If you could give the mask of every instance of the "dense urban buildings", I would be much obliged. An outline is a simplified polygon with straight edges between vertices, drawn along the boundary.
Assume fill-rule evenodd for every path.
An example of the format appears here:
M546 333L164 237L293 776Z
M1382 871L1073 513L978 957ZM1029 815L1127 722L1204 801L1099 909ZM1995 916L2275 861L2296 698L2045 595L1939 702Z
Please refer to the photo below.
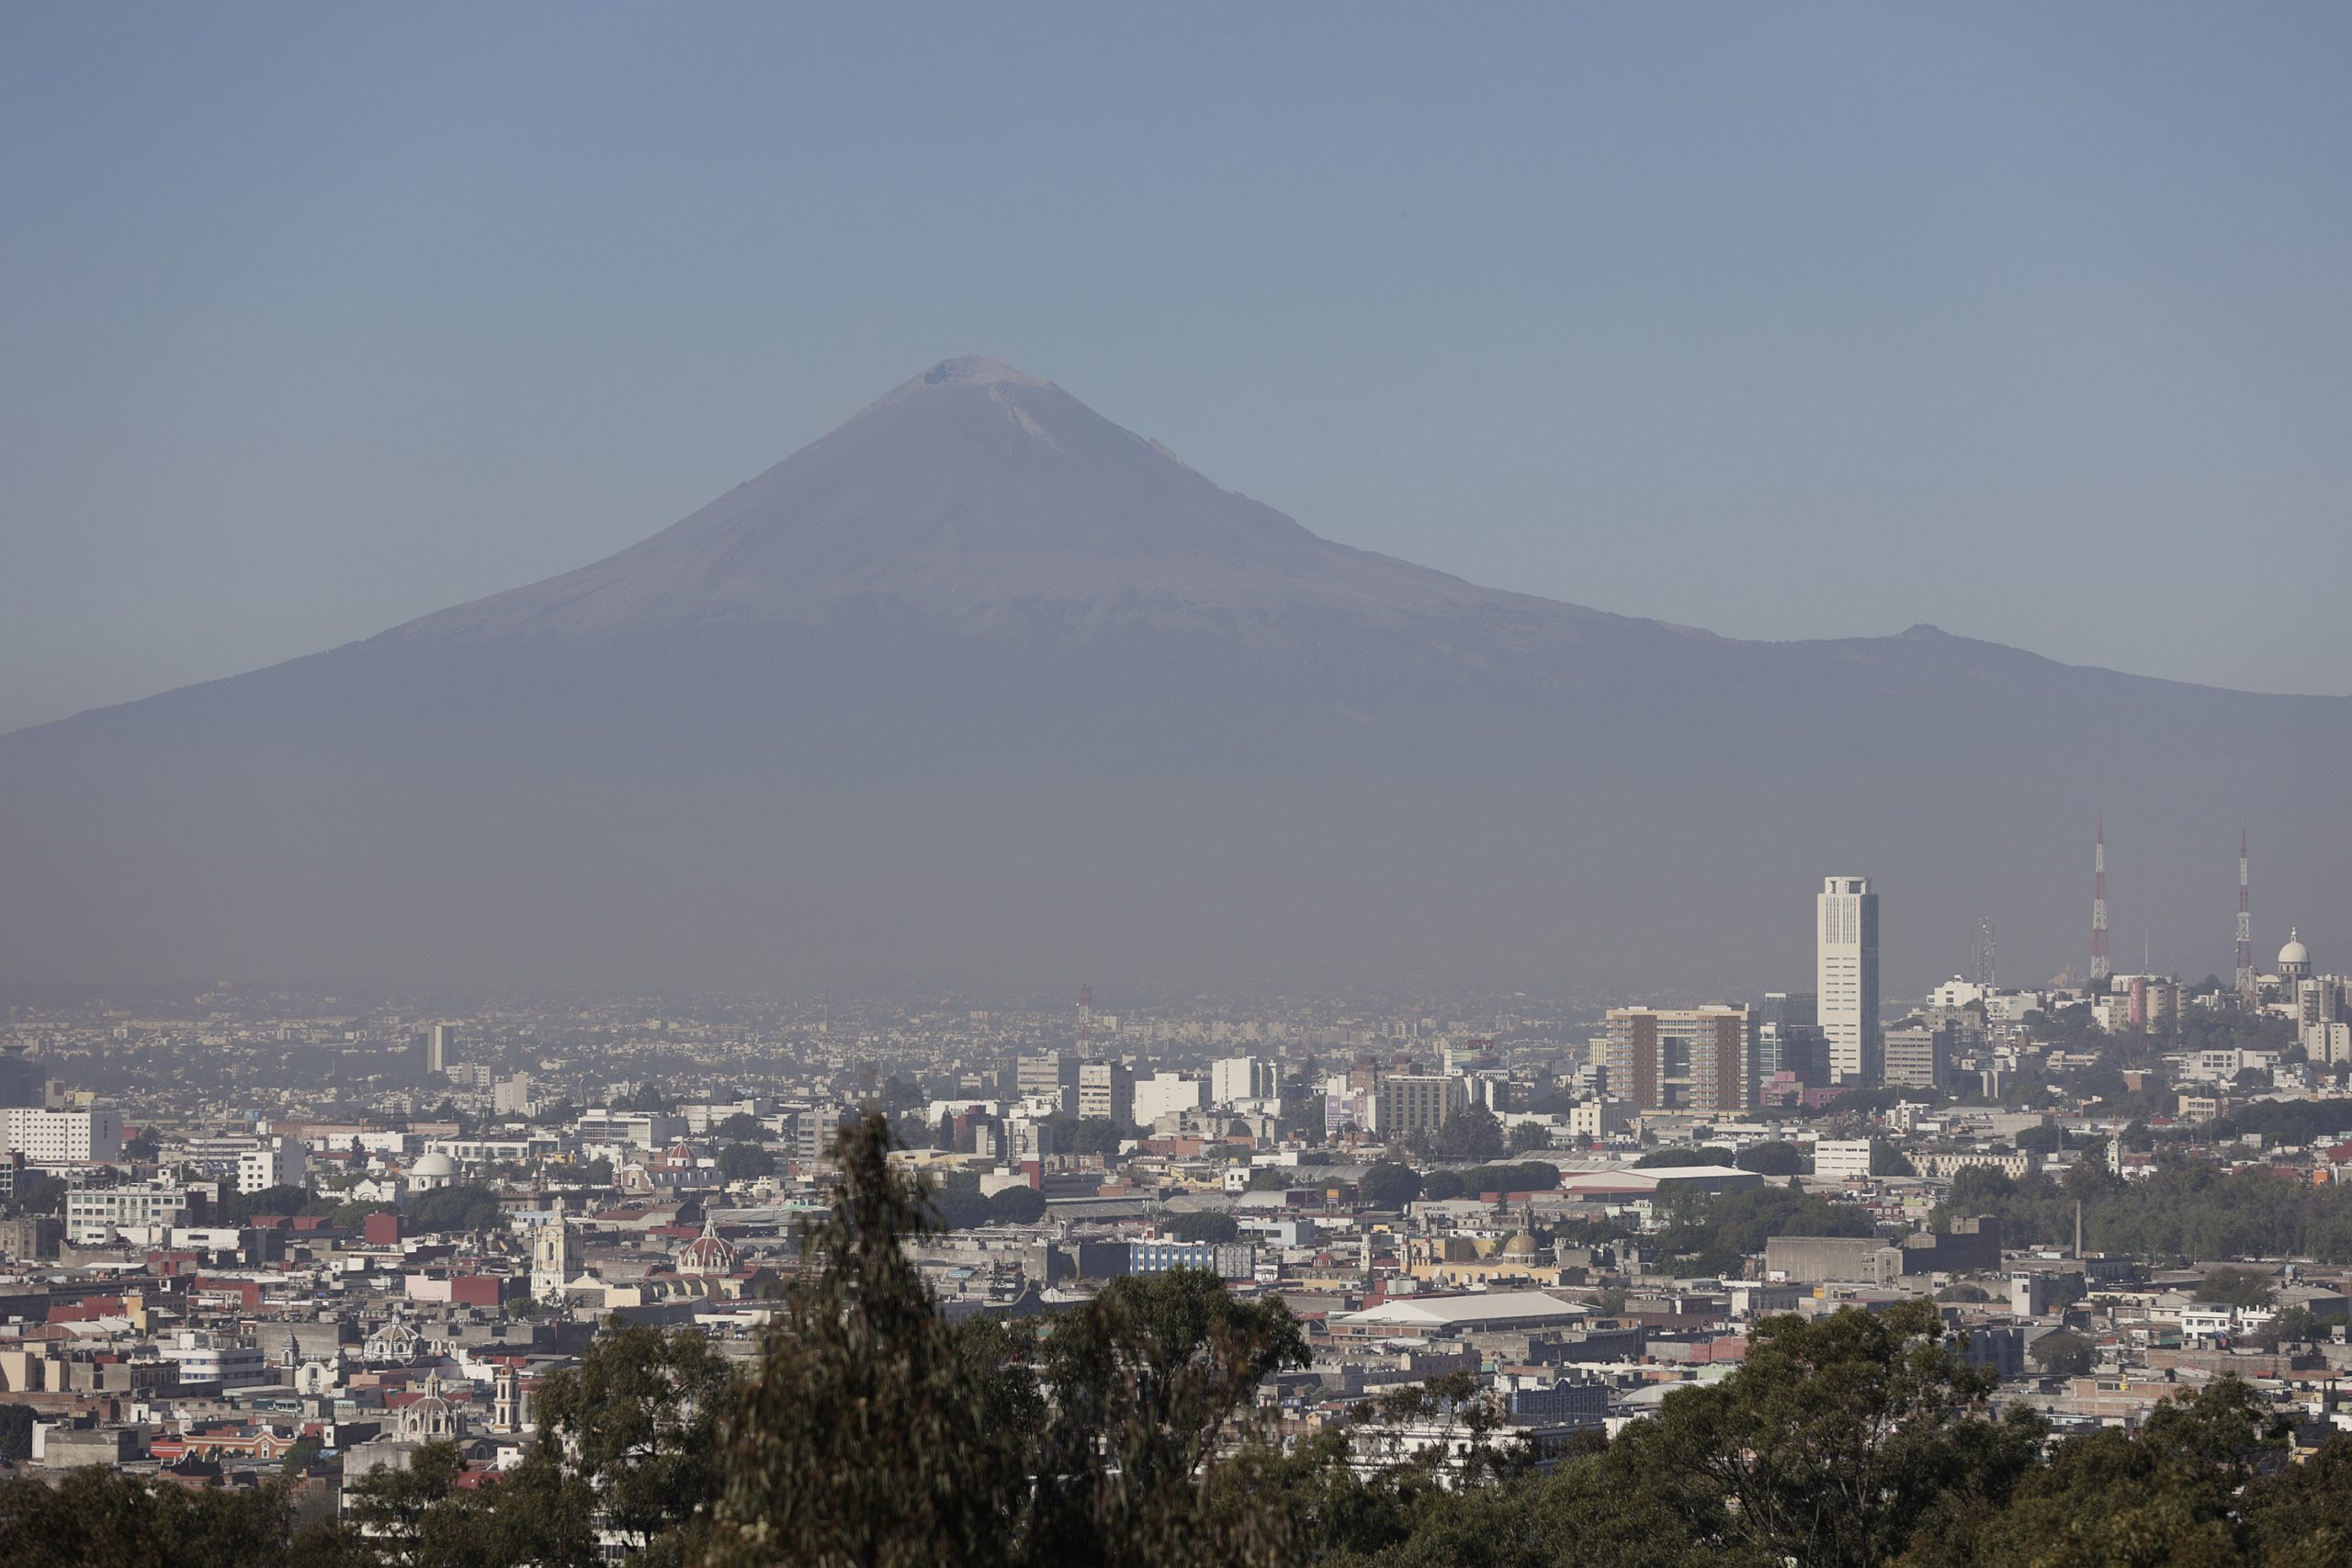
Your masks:
M1267 1384L1273 1441L1341 1431L1385 1454L1454 1451L1464 1433L1451 1416L1363 1427L1363 1397L1466 1371L1508 1441L1539 1456L1646 1418L1661 1393L1713 1386L1770 1322L1921 1304L1969 1335L1967 1358L1996 1379L1993 1409L2022 1407L2062 1428L2141 1425L2171 1392L2233 1375L2300 1432L2346 1425L2325 1385L2352 1366L2343 1326L2352 1283L2352 1055L2341 1034L2352 984L2296 932L2247 1005L2220 978L2139 973L2013 989L1957 976L1858 1020L1871 978L1876 896L1862 878L1833 878L1814 907L1823 988L1684 1007L1600 998L1126 999L1114 1012L1062 998L423 1004L220 986L172 999L10 1001L0 1037L32 1103L1 1111L0 1401L32 1410L24 1472L53 1480L91 1462L128 1476L259 1485L294 1457L326 1517L366 1530L384 1483L446 1444L481 1485L527 1453L546 1394L628 1325L699 1335L734 1377L762 1365L762 1330L810 1265L801 1225L831 1201L840 1131L870 1108L887 1116L889 1169L926 1184L933 1228L902 1242L934 1310L951 1318L1064 1319L1113 1288L1211 1276L1231 1298L1297 1314L1307 1366ZM1871 1053L1861 1082L1838 1068L1833 1027Z

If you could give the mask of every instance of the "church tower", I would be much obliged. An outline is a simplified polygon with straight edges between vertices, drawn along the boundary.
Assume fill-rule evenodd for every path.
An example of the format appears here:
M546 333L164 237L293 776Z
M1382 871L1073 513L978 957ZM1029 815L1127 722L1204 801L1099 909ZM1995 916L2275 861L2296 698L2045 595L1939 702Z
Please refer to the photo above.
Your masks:
M554 1221L539 1225L533 1234L533 1258L530 1284L532 1297L542 1302L561 1303L564 1290L575 1272L577 1260L568 1223L560 1214Z

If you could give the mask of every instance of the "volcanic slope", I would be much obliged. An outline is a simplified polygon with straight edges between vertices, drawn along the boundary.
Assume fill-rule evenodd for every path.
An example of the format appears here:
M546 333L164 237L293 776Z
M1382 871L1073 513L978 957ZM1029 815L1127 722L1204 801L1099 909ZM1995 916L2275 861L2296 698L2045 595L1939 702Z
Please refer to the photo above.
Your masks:
M0 978L255 976L808 986L894 978L1033 982L1081 973L1143 981L1747 987L1809 985L1811 894L1825 873L1871 874L1885 894L1890 995L1954 966L1977 917L1997 918L2007 951L2062 963L2080 942L2085 821L2108 811L2123 939L2135 897L2186 969L2226 966L2235 826L2251 819L2267 849L2262 905L2311 928L2348 930L2342 779L2352 758L2352 701L2238 694L2075 668L1920 627L1893 638L1758 644L1487 588L1333 542L1212 481L1053 385L989 360L951 359L910 380L784 462L645 541L595 564L288 663L0 738Z

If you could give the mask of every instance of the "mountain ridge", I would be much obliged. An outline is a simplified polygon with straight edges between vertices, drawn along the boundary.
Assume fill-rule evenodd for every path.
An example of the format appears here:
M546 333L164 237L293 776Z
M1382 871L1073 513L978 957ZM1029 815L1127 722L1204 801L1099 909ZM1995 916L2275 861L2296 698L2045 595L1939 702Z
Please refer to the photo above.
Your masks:
M2070 942L2080 822L2104 808L2151 900L2192 898L2206 850L2249 819L2321 846L2277 879L2312 930L2346 904L2345 813L2303 785L2352 766L2352 699L2268 697L2108 671L1916 626L1898 636L1756 642L1490 587L1337 543L1209 479L1050 383L990 360L938 363L692 514L601 560L293 660L0 736L0 976L218 973L625 974L737 981L780 963L861 970L1349 974L1429 964L1460 975L1675 977L1651 931L1672 929L1710 954L1709 971L1803 985L1804 912L1818 874L1860 863L1886 883L1892 964L1930 970L1928 932L1998 913L2020 952Z

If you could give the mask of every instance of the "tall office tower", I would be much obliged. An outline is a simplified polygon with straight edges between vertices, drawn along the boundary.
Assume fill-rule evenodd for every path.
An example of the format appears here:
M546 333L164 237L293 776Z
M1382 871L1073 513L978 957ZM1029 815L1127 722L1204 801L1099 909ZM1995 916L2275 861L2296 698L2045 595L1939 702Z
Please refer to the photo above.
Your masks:
M1875 1086L1881 1072L1883 1041L1879 1013L1879 899L1865 877L1829 876L1817 897L1817 946L1816 987L1819 1026L1825 1042L1831 1081L1838 1085Z
M443 1074L448 1070L455 1042L455 1031L453 1025L437 1023L429 1026L424 1036L424 1070L429 1074Z
M2242 828L2235 942L2235 988L2244 1005L2250 1009L2258 1004L2257 981L2254 966L2250 917L2249 862L2246 831Z
M1769 1080L1782 1071L1794 1073L1802 1082L1815 1082L1819 1072L1817 998L1812 992L1769 992L1757 1011L1755 1066L1758 1080Z
M2095 845L2093 916L2090 978L2095 983L2107 980L2111 973L2109 942L2108 910L2105 891L2105 865L2102 814L2098 823Z
M1713 1112L1744 1110L1754 1106L1755 1042L1747 1009L1714 1005L1690 1010L1657 1010L1642 1007L1611 1010L1607 1015L1608 1092L1643 1110L1677 1109Z

